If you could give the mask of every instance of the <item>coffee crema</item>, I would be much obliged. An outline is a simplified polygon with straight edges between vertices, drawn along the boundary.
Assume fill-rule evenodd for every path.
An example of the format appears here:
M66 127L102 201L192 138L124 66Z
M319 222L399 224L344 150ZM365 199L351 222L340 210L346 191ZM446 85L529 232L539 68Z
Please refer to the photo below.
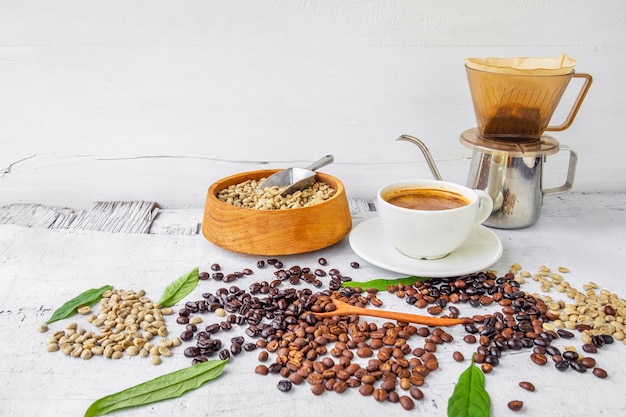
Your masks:
M447 210L462 207L470 204L470 200L460 194L450 191L445 190L424 188L425 189L412 189L402 190L390 193L383 198L390 204L400 207L417 210Z

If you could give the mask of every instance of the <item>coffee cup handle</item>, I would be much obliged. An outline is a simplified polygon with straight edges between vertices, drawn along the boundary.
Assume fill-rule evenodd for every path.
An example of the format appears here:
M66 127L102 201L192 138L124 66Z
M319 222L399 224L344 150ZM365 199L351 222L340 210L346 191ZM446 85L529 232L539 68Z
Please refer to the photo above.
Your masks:
M477 189L472 190L477 194L480 200L479 203L479 207L476 214L475 221L474 225L479 225L483 223L492 214L493 206L493 201L491 197L485 191Z

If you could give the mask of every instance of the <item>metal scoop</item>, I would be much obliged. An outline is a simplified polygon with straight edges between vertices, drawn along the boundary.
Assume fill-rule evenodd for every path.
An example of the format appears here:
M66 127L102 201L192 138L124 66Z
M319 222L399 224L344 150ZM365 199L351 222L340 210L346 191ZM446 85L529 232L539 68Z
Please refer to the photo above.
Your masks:
M272 187L276 186L281 187L288 187L281 191L280 195L283 196L287 195L299 190L306 188L315 182L315 173L314 171L333 162L334 158L333 155L326 155L309 166L305 168L300 168L294 167L282 170L275 173L270 176L265 180L261 182L257 188L257 192L262 190L267 187Z

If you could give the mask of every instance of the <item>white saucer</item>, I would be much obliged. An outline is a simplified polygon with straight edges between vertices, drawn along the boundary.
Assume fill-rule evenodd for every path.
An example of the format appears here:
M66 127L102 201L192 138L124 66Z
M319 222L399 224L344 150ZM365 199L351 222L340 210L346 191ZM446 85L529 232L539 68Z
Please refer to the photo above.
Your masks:
M481 225L476 227L461 247L444 258L433 260L424 260L412 258L402 254L385 238L380 217L374 217L359 224L350 232L349 242L354 252L366 261L377 266L394 272L423 277L452 277L482 271L496 263L502 255L503 249L502 243L492 231Z

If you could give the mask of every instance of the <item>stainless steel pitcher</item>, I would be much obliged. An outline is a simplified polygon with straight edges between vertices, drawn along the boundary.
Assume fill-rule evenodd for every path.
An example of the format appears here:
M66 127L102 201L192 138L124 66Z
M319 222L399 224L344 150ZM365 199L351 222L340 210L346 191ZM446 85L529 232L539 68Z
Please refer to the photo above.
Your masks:
M474 148L466 185L472 188L484 190L491 196L494 202L493 213L483 224L491 227L506 229L515 229L529 227L537 221L540 215L544 196L566 192L572 188L576 169L577 155L573 149L557 143L548 149L522 152L518 151L511 152L482 148ZM543 189L543 174L544 164L548 155L561 151L569 153L568 171L565 182L561 186Z

